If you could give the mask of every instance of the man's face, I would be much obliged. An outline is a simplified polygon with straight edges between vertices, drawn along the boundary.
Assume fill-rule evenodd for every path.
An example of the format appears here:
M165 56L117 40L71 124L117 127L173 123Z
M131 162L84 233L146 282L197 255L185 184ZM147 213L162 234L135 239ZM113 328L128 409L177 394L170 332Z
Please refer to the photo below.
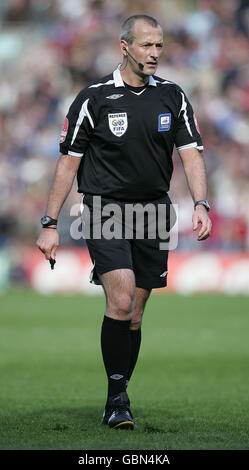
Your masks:
M141 75L151 75L155 74L157 67L159 58L162 52L163 42L163 35L162 31L160 27L154 27L138 19L134 25L133 33L134 39L132 44L126 46L128 50L136 60L144 65L142 72L134 61L130 60L130 65L133 71Z

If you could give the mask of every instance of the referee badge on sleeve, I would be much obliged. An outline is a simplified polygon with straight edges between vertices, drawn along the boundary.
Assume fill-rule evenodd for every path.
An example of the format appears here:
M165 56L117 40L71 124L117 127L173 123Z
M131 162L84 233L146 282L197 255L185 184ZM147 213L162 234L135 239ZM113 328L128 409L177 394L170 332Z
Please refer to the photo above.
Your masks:
M195 113L194 116L194 120L196 128L196 129L200 135L200 131L197 119Z
M165 114L160 114L158 117L158 131L160 132L165 131L169 131L171 126L171 113L167 113Z
M60 137L60 142L59 142L60 144L64 142L66 138L68 130L69 122L67 118L65 118L63 126Z
M127 113L118 113L116 114L108 114L109 127L111 131L115 136L120 137L126 132L128 125Z

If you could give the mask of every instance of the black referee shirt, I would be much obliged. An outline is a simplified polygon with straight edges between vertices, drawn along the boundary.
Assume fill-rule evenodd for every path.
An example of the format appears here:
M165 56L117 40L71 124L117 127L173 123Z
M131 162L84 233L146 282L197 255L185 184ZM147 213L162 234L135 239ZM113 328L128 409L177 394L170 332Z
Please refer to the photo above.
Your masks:
M177 149L181 149L194 147L202 151L203 147L196 120L194 116L192 107L182 89L174 83L155 76L150 76L148 86L137 88L126 86L121 77L120 70L116 68L114 72L82 90L72 104L65 120L60 142L60 153L82 158L77 175L78 185L78 192L99 195L125 201L152 200L163 196L169 189L173 169L172 154L175 144Z

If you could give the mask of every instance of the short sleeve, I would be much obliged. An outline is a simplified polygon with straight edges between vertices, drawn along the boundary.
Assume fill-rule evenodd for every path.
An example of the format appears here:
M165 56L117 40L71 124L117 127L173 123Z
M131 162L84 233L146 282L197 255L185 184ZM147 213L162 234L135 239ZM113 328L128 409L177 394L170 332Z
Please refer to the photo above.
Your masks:
M63 154L67 154L78 157L82 157L84 154L88 146L90 138L94 128L94 103L92 98L86 94L84 90L78 94L78 95L70 107L65 119L60 139L60 152Z
M185 148L189 148L194 147L203 152L203 145L202 140L199 129L198 123L192 107L188 99L182 89L179 86L178 93L179 111L177 119L177 126L175 138L175 144L177 149L180 150Z

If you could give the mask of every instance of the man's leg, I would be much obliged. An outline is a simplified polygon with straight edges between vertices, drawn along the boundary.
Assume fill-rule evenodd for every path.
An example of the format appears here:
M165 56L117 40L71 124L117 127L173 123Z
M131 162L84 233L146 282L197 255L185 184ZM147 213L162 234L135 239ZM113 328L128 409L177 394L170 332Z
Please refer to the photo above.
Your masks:
M126 382L126 387L127 387L136 364L140 348L141 340L141 331L142 317L145 307L147 301L150 296L151 290L138 287L136 289L136 301L130 325L131 347L131 354L129 370L127 375Z
M126 391L126 378L130 367L131 351L130 323L135 304L135 297L136 293L134 272L130 269L118 269L99 275L106 297L106 310L102 325L101 336L101 345L103 358L108 380L108 392L103 423L115 427L124 426L118 421L129 422L129 417L126 412L129 408L129 400ZM111 425L109 419L115 406L115 399L118 407L121 411L113 419ZM105 413L108 409L110 413ZM132 427L128 424L127 427Z

